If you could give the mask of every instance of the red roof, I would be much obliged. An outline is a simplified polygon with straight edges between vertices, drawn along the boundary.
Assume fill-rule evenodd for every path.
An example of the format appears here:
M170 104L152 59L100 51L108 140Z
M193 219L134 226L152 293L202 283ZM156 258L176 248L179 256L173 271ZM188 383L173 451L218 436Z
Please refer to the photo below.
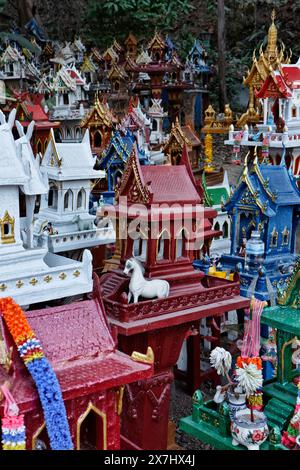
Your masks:
M30 325L41 343L46 357L50 361L60 383L64 399L69 399L80 395L111 388L146 378L153 374L151 366L135 362L128 356L116 350L115 344L110 332L103 307L98 300L94 299L57 307L40 310L25 312ZM13 384L12 392L18 404L36 401L38 396L32 380L25 371L25 366L20 365L20 359L16 357L16 365L22 375L18 374Z
M145 184L151 182L149 189L153 192L153 203L170 202L176 202L181 204L186 203L200 204L201 202L200 197L191 179L185 166L184 165L174 166L162 165L164 166L141 166L141 171Z
M259 98L266 98L270 96L278 95L280 97L288 98L292 97L292 90L300 88L300 66L296 65L290 66L286 65L281 67L281 69L275 71L270 74L259 91L255 94ZM277 91L271 86L272 82L277 86Z

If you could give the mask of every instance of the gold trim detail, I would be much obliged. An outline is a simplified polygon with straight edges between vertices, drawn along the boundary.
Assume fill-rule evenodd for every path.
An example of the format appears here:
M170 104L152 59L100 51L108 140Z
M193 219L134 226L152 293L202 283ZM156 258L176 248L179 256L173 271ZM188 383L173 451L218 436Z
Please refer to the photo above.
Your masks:
M67 277L67 275L65 273L61 273L59 276L59 277L63 282Z
M32 450L36 450L35 448L38 438L42 432L45 428L46 427L46 423L44 422L37 430L32 437Z
M44 277L44 282L49 283L54 279L49 275L48 275Z
M5 284L1 284L0 286L0 290L3 292L7 289L7 285Z
M16 282L16 286L19 290L20 289L24 286L24 282L23 282L20 280Z
M116 410L119 417L122 413L123 405L123 399L124 395L125 385L121 385L119 388L119 389L116 394Z
M102 412L90 402L85 412L78 418L77 425L77 437L76 442L77 446L76 449L80 451L80 436L81 426L85 419L91 411L94 411L97 415L101 417L103 421L103 450L107 450L107 417L106 413Z
M38 284L38 280L36 278L32 278L30 282L30 283L32 286L36 286Z
M80 277L81 274L80 271L76 270L73 274L74 277L76 278Z
M149 364L154 364L154 353L152 348L150 347L148 347L146 355L135 351L132 353L131 358L133 360L136 362L144 363Z
M15 227L15 218L10 216L7 210L6 209L4 216L0 221L1 233L1 243L4 244L10 244L15 243L14 229ZM10 228L10 232L9 234L5 234L5 225L8 225Z

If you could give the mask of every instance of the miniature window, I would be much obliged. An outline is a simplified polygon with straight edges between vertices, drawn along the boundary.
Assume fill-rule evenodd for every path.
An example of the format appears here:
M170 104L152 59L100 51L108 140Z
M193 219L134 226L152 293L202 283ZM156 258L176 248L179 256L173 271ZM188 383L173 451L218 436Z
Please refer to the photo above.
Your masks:
M39 139L37 143L37 153L42 153L42 143L40 139Z
M190 81L191 79L191 74L190 73L186 73L185 75L185 79L186 81Z
M284 246L288 246L289 244L289 232L286 226L284 230L282 233L282 245Z
M273 248L277 247L278 243L278 233L275 227L274 228L271 234L271 241L270 246Z
M120 87L120 84L117 80L114 85L114 87L115 91L119 91Z
M147 260L146 259L147 251L147 240L145 239L139 238L135 240L134 239L133 250L133 256L138 258L143 261Z
M188 239L187 238L185 229L182 229L179 235L176 240L176 259L178 259L186 256L187 244Z
M96 131L94 135L94 147L96 148L100 148L102 144L102 136L100 132L101 131Z
M154 132L158 130L158 124L156 119L153 119L152 127L152 131L154 131Z
M223 239L227 239L229 235L229 228L228 223L226 220L223 225Z
M158 239L157 244L157 260L166 260L170 258L170 237L167 231L165 229Z
M107 419L105 413L103 413L93 405L90 403L87 410L79 419L77 423L77 450L107 450Z
M83 188L79 191L77 199L77 209L83 209L85 208L86 200L86 194L84 189Z
M19 213L21 218L25 218L27 216L26 203L26 196L19 188Z
M63 104L65 105L69 105L69 97L68 93L64 93L63 96Z
M48 207L53 209L56 210L57 210L58 204L58 189L55 184L51 183L50 182L50 187L48 195Z
M216 222L215 227L214 225L214 230L219 232L220 230L220 226L219 222ZM220 235L216 235L214 238L217 240L221 239L220 238Z
M8 211L6 211L4 216L1 220L0 218L1 236L1 242L2 244L6 244L15 243L14 230L15 223L15 219L9 215Z
M161 57L160 58L160 54L161 53L157 52L155 54L155 61L158 62L160 61Z
M65 195L64 198L64 209L67 211L72 211L73 209L73 194L72 190L69 189Z
M292 108L292 118L297 118L297 107L294 105Z

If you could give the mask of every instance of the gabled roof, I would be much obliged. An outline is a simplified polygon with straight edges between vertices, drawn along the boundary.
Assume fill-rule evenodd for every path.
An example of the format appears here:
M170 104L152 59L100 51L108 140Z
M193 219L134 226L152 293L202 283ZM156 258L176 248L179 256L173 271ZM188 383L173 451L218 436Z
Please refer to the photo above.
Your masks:
M297 187L293 176L288 171L285 165L271 165L259 164L257 158L254 161L252 172L248 170L246 159L244 170L237 187L224 207L228 211L235 207L243 197L245 190L247 190L249 197L249 203L258 206L262 213L269 217L273 217L276 213L279 206L300 206L300 192Z
M152 39L151 40L148 44L147 49L148 51L152 49L154 47L158 47L162 49L165 49L166 47L166 43L165 41L159 32L156 31Z
M100 163L100 169L107 170L111 163L118 161L118 160L126 163L129 158L131 154L135 139L132 133L128 131L123 132L118 130L113 133L109 144L102 154L102 157Z
M9 44L3 53L1 58L1 62L5 63L6 62L19 62L17 61L25 62L25 59L23 55L15 48L14 48L10 45Z
M41 343L45 355L53 367L61 388L64 400L74 399L88 394L118 387L124 384L144 379L152 375L152 367L135 361L128 356L118 351L110 331L102 301L94 299L61 306L26 312L25 314L30 326ZM38 396L33 380L29 375L20 359L15 344L14 347L14 363L17 374L12 379L12 393L18 405L25 406L26 411L36 408ZM11 345L9 336L5 333L6 346L8 350ZM5 322L0 319L0 323Z
M94 106L90 112L83 120L81 123L81 127L84 128L88 127L91 122L99 125L104 124L107 128L112 128L113 122L117 122L109 108L108 104L100 101L98 95L95 100Z
M10 120L10 124L7 123L0 125L0 169L1 167L0 176L0 186L21 186L27 183L29 177L26 173L21 159L17 154L16 146L13 135L12 130L14 122L15 114L16 110L13 110Z
M113 62L117 62L119 58L118 54L117 53L113 47L111 46L103 53L103 57L106 61L107 57L111 57L110 58Z
M194 130L189 126L181 126L177 118L175 125L173 123L171 132L167 143L165 145L164 150L166 152L174 138L183 149L184 144L189 148L201 146L201 142Z
M162 99L158 99L152 98L151 103L151 105L147 112L147 115L151 117L163 117L167 116L167 113L164 112L162 105Z
M93 179L102 178L105 176L104 172L93 169L96 163L91 150L89 134L87 129L81 143L56 143L53 130L50 131L50 141L45 152L41 165L41 166L47 173L49 177L59 180L70 180L74 179L78 180L83 179Z
M128 160L120 186L116 189L117 197L126 195L130 203L142 202L146 204L157 203L171 203L190 204L200 204L201 200L192 180L185 165L174 166L162 165L157 165L141 166L138 159L136 146L134 146L129 160ZM137 189L132 191L132 187Z
M148 55L148 51L142 50L140 54L138 56L136 60L136 64L140 65L145 64L149 64L153 61L152 60L149 54Z
M138 43L138 42L135 36L131 33L130 33L126 39L124 43L127 47L128 44L132 44L136 46Z
M288 98L292 97L293 90L300 89L300 61L296 64L291 64L279 66L278 70L272 71L264 83L259 91L256 95L259 98L264 98L278 94L281 98Z
M83 63L80 69L82 73L90 72L92 73L96 72L96 68L94 63L93 62L91 55L89 56L85 56Z
M120 66L115 63L113 63L108 75L108 79L110 80L113 78L118 78L124 80L125 80L129 77L128 76L126 72L123 67Z

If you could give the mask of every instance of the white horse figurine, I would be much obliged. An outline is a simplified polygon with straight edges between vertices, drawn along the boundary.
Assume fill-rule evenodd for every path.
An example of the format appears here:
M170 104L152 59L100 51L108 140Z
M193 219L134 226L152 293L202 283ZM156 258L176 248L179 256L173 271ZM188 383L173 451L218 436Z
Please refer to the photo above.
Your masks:
M129 286L128 302L129 304L133 295L134 303L138 303L139 297L141 296L147 299L152 299L157 297L159 299L168 298L170 290L170 286L167 281L155 279L156 280L146 280L143 275L143 267L139 261L134 258L132 258L126 261L124 272L127 276L132 271L132 274Z

